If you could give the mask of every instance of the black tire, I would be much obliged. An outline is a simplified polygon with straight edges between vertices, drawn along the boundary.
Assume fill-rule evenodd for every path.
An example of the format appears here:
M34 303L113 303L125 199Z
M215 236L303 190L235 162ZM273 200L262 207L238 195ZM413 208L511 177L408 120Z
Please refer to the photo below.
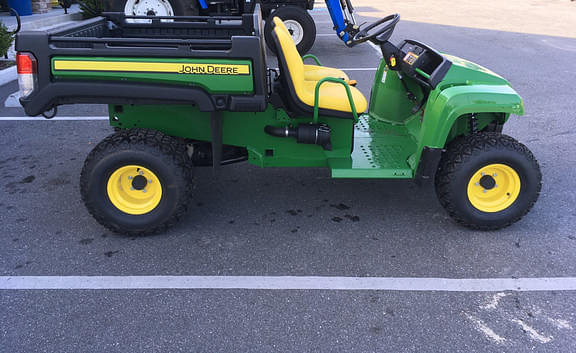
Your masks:
M460 224L472 229L485 230L497 230L508 226L518 221L530 211L539 196L542 176L538 162L528 148L511 137L497 133L479 133L472 135L458 138L452 142L441 160L435 182L437 196L441 204L452 218ZM519 178L519 183L514 192L502 194L503 190L499 190L498 179L506 176L478 174L481 170L491 165L503 165L516 173ZM510 199L501 205L505 209L482 210L472 204L471 197L469 191L469 184L472 189L472 195L492 192L507 196ZM473 178L482 175L480 182L474 182ZM507 206L506 202L513 202Z
M315 42L317 32L314 20L307 10L299 7L289 6L285 6L277 9L270 14L267 19L264 31L267 44L271 51L277 54L272 35L272 25L274 17L278 17L284 21L294 21L299 24L303 32L303 37L301 41L297 43L295 43L300 54L305 55L313 46Z
M198 15L198 10L196 6L195 7L196 2L188 0L168 0L174 12L174 16L193 16ZM104 11L115 12L125 12L125 7L128 0L104 0ZM132 15L131 13L126 15Z
M115 232L130 235L144 235L162 232L182 219L186 213L192 196L193 184L192 165L187 153L187 148L184 141L165 135L158 131L143 129L131 129L116 133L106 138L94 148L86 159L81 176L80 187L83 200L88 210L97 221L105 227ZM161 186L161 197L156 206L146 214L131 214L123 212L112 202L108 192L109 182L114 172L131 165L141 166L152 172Z

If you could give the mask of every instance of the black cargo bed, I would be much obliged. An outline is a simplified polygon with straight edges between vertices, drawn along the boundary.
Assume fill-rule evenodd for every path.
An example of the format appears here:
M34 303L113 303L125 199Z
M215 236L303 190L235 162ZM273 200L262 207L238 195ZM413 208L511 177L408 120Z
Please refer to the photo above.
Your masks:
M50 31L26 31L18 34L16 40L16 51L33 53L38 62L38 79L34 93L20 100L27 114L35 116L61 104L89 103L104 104L195 104L203 111L229 110L234 111L262 111L266 109L267 84L264 38L260 10L237 17L161 17L151 18L128 16L118 13L108 13L103 17L86 20L76 24ZM210 94L200 87L116 81L71 80L55 79L51 74L51 58L56 56L87 57L121 57L229 59L251 60L253 69L254 91L253 95L242 95Z

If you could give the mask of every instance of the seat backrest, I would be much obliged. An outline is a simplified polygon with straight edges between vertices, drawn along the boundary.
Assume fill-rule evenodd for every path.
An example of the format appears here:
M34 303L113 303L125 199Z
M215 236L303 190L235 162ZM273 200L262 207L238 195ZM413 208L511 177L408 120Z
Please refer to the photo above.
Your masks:
M314 112L314 91L310 92L309 89L311 82L305 80L305 66L291 35L280 18L274 16L272 36L277 54L278 62L280 69L280 81L282 89L281 97L290 108L291 112L308 115ZM340 117L349 119L353 116L351 112L337 111L320 108L320 113L326 116ZM302 99L304 97L309 99Z
M302 91L305 80L304 69L304 63L289 32L280 18L274 16L274 36L276 41L277 53L280 63L281 71L284 64L288 72L282 73L290 75L291 80L289 80L298 96L301 96L297 93Z

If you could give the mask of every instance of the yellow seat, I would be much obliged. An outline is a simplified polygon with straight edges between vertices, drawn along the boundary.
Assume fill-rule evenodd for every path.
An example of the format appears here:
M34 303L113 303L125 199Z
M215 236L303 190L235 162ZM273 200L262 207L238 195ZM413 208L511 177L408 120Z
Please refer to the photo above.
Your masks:
M327 82L321 86L319 97L319 108L329 110L352 113L347 93L343 85L335 83ZM314 100L315 90L317 82L311 81L306 81L301 91L302 95L299 95L300 100L305 104L313 108L315 103ZM367 108L368 103L363 94L357 89L353 87L350 87L354 103L358 114L363 113Z
M304 70L305 80L310 81L315 81L317 82L324 78L329 77L337 78L342 79L347 82L351 81L350 80L349 76L344 72L338 69L334 68L321 66L311 65L304 65Z
M349 77L344 71L334 68L315 65L304 65L304 72L305 80L312 81L319 81L324 78L329 77L335 78L342 79L347 82L351 80ZM277 22L275 21L276 26L281 30L291 36L288 30L282 20L280 20ZM292 40L292 43L296 49L296 46Z
M283 23L281 19L274 17L274 29L273 33L278 47L278 56L281 66L282 74L287 75L286 79L292 94L309 109L314 107L316 85L318 81L312 81L306 80L305 71L305 66L288 31L282 30ZM320 87L319 98L319 109L324 110L348 113L352 112L346 89L343 85L334 83L325 83ZM368 103L365 97L359 90L354 87L349 86L352 94L352 98L358 113L362 113L367 109Z

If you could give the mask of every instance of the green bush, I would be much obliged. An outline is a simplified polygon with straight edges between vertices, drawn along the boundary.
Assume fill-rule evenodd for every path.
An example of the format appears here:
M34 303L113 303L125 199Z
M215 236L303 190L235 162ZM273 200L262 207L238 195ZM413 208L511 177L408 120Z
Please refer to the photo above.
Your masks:
M2 23L0 23L0 56L2 57L6 56L7 53L11 46L14 39L14 34L8 30L6 26Z
M83 0L81 1L77 1L79 2L82 15L85 19L88 18L97 17L95 16L100 16L104 8L102 0Z

